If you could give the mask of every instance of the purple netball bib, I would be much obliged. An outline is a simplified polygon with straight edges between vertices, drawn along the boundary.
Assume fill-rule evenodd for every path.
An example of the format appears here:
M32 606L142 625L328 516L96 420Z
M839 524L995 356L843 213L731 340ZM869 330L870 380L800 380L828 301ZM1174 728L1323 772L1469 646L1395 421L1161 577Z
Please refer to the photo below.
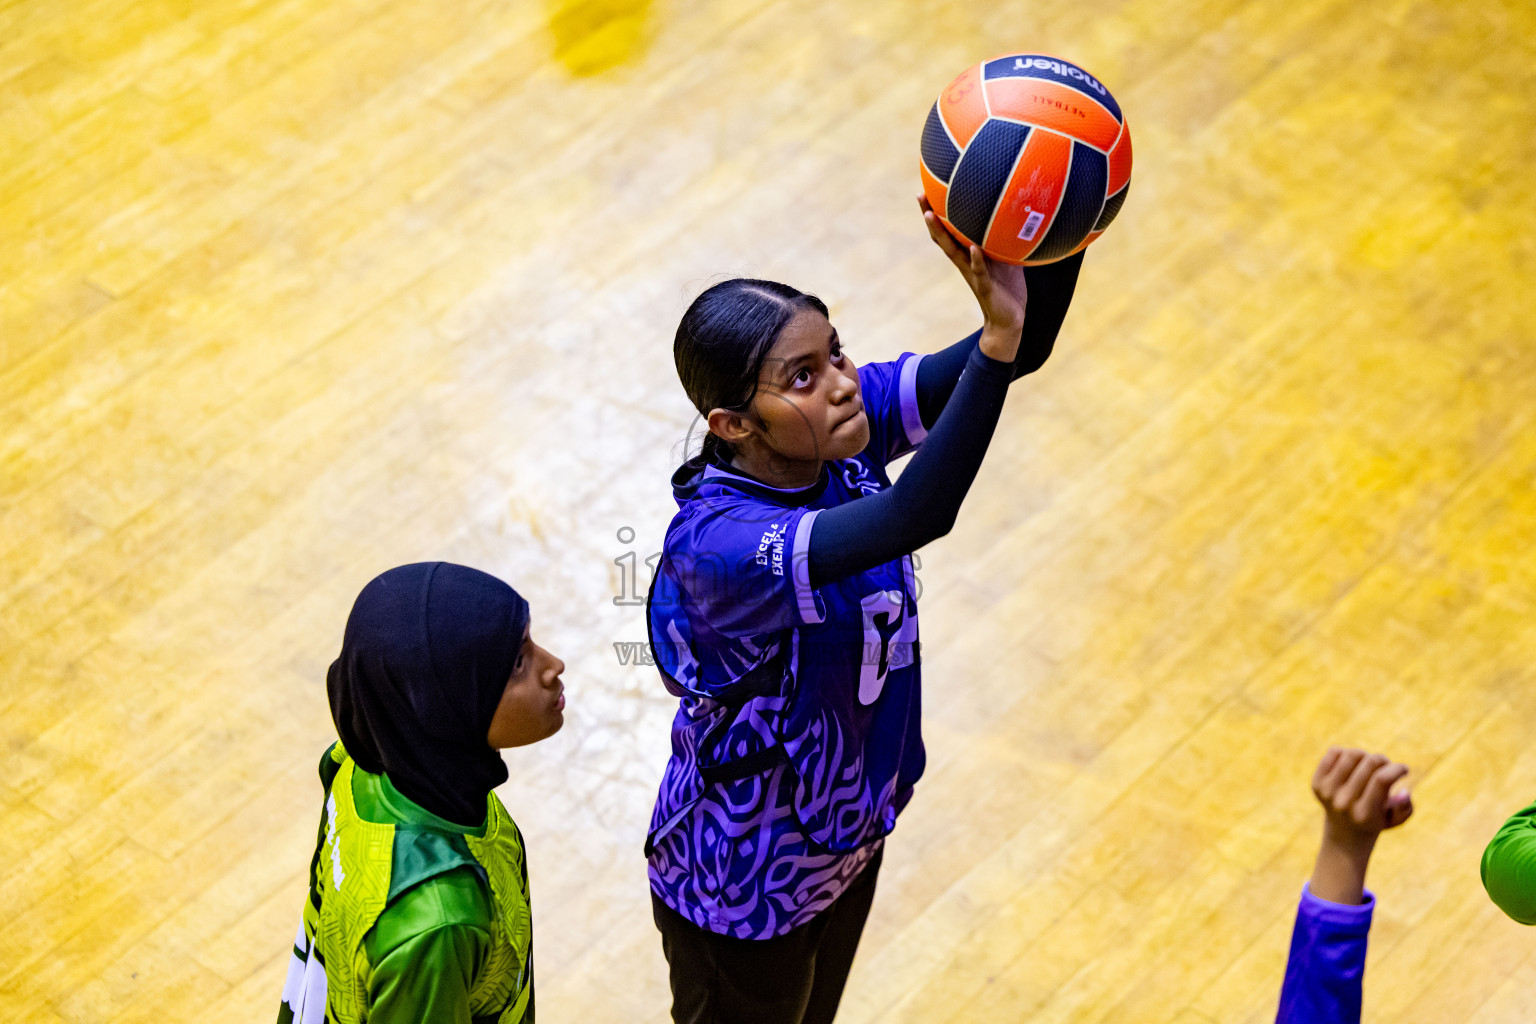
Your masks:
M907 356L897 362L860 367L861 390L871 423L871 444L855 458L829 462L819 484L795 492L772 488L722 465L673 479L679 510L669 529L648 605L650 637L663 681L682 700L672 734L673 752L665 773L648 841L654 889L680 911L706 902L714 909L736 902L764 903L762 888L797 894L764 913L781 927L795 918L805 893L793 884L797 872L836 878L838 864L888 834L925 765L921 736L917 592L910 556L811 589L805 567L811 527L819 512L891 486L884 465L922 441L914 387L917 358ZM763 922L741 919L730 931L757 934Z

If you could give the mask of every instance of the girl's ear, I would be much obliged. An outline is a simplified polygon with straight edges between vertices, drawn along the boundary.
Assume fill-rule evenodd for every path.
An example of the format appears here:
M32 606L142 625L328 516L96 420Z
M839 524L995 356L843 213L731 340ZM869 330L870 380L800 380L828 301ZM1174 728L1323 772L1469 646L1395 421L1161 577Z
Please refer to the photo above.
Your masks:
M743 414L716 407L710 411L707 417L707 424L711 433L731 444L741 444L753 435L752 425Z

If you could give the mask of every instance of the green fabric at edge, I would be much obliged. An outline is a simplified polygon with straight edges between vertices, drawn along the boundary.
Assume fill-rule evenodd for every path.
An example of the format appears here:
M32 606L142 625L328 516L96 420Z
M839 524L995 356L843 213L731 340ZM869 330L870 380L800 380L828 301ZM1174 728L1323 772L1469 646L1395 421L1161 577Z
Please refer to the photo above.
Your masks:
M1509 818L1489 843L1482 858L1481 873L1484 886L1493 902L1515 921L1528 925L1536 924L1536 804L1532 804Z

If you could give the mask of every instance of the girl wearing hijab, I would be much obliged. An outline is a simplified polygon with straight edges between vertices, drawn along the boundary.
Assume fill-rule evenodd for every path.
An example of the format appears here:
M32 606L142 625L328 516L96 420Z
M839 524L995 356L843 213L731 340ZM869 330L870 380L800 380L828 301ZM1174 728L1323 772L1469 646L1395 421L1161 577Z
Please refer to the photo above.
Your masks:
M358 596L347 622L342 651L327 673L330 707L340 739L320 759L323 807L310 885L278 1016L279 1024L473 1024L534 1022L529 886L521 834L492 790L509 776L498 750L546 739L563 725L563 662L530 640L528 603L508 585L478 570L438 561L401 566L375 577Z

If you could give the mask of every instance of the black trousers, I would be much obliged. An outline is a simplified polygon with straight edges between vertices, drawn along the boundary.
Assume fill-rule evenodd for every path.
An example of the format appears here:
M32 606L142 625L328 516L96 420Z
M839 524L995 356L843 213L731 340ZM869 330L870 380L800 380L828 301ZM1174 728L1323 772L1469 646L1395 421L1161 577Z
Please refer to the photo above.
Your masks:
M761 941L723 936L693 924L652 894L653 912L669 967L673 998L672 1017L677 1024L830 1024L834 1018L872 902L883 851L883 847L842 895L833 904L809 922L785 934Z

